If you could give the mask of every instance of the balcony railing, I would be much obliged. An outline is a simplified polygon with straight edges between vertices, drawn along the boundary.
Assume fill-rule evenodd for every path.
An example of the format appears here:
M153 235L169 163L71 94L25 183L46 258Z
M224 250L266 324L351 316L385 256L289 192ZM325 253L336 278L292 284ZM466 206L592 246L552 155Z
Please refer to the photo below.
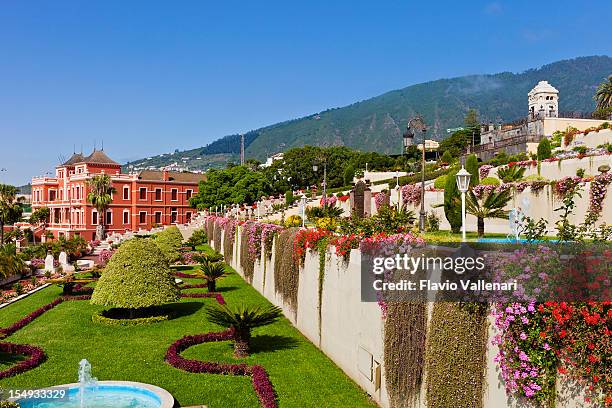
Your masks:
M529 143L537 143L541 140L543 136L535 135L521 135L501 140L493 143L489 143L480 145L474 147L474 153L478 153L486 151L497 150L495 151L502 149L506 147Z

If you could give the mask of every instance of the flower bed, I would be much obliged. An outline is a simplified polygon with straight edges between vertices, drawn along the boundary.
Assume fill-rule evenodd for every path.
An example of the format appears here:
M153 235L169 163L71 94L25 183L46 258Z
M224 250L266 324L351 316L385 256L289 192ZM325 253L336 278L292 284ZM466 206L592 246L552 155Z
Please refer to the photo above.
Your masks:
M165 359L169 364L176 368L193 373L201 373L229 375L251 376L254 389L263 408L277 408L276 395L267 373L263 367L258 365L250 366L244 363L240 364L234 364L211 362L205 362L197 360L186 359L180 355L182 352L191 347L200 344L209 342L228 341L233 340L233 331L230 329L220 332L212 332L198 335L186 336L176 341L168 348Z

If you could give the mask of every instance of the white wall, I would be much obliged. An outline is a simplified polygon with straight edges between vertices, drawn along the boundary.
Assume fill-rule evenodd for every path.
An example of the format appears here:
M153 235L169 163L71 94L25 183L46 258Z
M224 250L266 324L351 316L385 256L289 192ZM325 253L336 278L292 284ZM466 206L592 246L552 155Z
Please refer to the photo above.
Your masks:
M306 256L304 267L300 270L297 311L289 306L283 301L282 296L274 292L274 247L272 253L272 259L268 260L263 254L260 260L256 262L252 286L272 303L282 308L287 318L314 344L319 348L382 407L386 408L390 407L389 398L385 385L384 370L384 337L382 312L377 304L360 302L361 255L359 250L352 250L348 264L336 257L332 246L326 254L325 273L321 302L321 319L319 319L318 301L319 297L319 254L310 252ZM521 407L515 400L508 399L494 359L498 347L491 345L490 339L494 336L493 319L489 317L489 334L485 380L484 404L485 408ZM567 392L567 388L560 387L564 399L558 399L557 408L572 408L580 406L581 397L577 397ZM239 253L241 235L239 230L234 247L234 256L231 264L238 273L243 276L240 266ZM369 368L374 368L376 364L380 364L380 387L376 387L376 379L373 372L371 380L367 373ZM425 381L416 408L426 408L424 395ZM432 303L428 307L431 312ZM321 328L319 336L319 323Z

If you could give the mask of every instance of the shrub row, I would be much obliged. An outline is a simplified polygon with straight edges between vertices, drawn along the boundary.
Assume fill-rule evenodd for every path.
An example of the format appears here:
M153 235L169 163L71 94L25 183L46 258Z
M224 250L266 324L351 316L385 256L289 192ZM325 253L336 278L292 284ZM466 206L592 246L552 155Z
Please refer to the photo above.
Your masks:
M192 360L183 358L180 353L193 346L208 342L229 341L233 339L233 330L229 329L221 332L213 332L190 336L186 336L174 342L167 351L165 360L171 365L176 368L193 373L203 373L227 375L232 375L251 376L254 389L263 408L274 408L278 407L274 390L267 373L262 366L249 366L246 364L230 364Z
M103 315L107 311L101 311L93 314L92 319L93 322L107 325L112 326L136 326L160 322L169 320L172 317L171 313L168 313L145 317L133 318L114 318Z

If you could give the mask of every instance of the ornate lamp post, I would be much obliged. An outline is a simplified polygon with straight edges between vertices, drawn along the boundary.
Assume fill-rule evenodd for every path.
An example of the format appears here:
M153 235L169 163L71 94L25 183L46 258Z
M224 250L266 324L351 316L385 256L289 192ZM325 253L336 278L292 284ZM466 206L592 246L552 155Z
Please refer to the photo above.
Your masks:
M302 194L300 201L301 205L302 221L302 228L306 227L305 226L305 211L307 200L307 196L304 194Z
M421 178L421 206L419 216L419 231L423 232L425 229L425 222L426 216L424 204L425 190L425 138L427 127L421 115L417 114L417 116L411 119L408 123L407 129L403 136L404 140L404 149L413 144L414 138L418 132L422 132L422 143Z
M461 169L456 175L456 180L458 189L461 193L462 211L462 241L465 242L466 240L466 216L465 193L468 191L471 175L470 173L466 171L463 165Z

